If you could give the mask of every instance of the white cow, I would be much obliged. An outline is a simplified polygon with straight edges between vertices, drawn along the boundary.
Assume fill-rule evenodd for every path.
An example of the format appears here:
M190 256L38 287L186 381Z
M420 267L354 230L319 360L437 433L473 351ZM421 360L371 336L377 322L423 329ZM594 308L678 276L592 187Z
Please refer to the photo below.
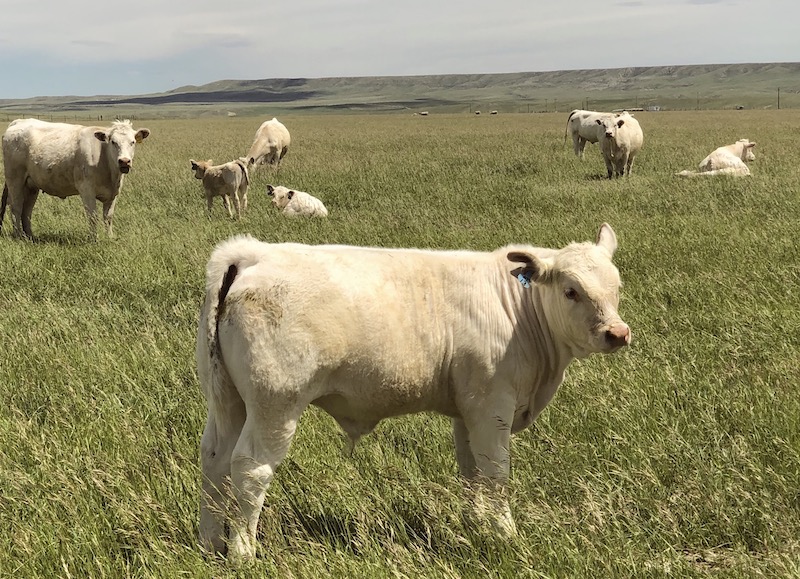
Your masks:
M614 176L630 175L631 169L636 156L643 146L643 132L637 120L631 115L623 113L622 115L599 118L595 121L599 128L599 144L606 166L609 180Z
M247 197L249 182L247 163L241 159L214 166L211 159L204 161L197 161L190 159L191 167L195 174L195 178L202 180L207 202L207 209L210 216L214 196L222 197L223 204L230 217L234 217L230 205L230 199L232 198L237 217L241 220L242 212L247 209L248 202Z
M262 164L268 164L275 169L280 165L280 162L287 152L291 142L291 138L288 129L275 118L261 124L257 131L252 145L246 157L250 165L256 166Z
M216 246L206 268L206 297L200 313L196 350L198 374L209 412L200 448L203 476L199 538L204 547L240 559L255 556L257 524L268 484L288 450L302 412L312 403L330 413L353 444L385 418L429 410L451 417L459 471L481 497L490 497L496 511L486 515L497 531L509 535L516 529L501 489L509 475L510 435L529 426L554 396L572 359L619 350L631 342L631 331L618 314L620 278L612 259L618 243L610 225L602 224L595 243L574 243L557 250L515 244L488 252L372 248L263 243L248 236L236 236Z
M612 113L583 110L576 109L571 112L568 118L566 127L564 141L566 145L567 135L571 135L575 154L581 159L583 159L586 143L597 143L600 138L600 130L596 121L605 117L617 117L631 114L626 112L620 113Z
M756 142L751 142L747 139L740 139L733 144L720 147L716 149L700 162L699 171L684 170L677 174L681 176L713 176L718 175L747 176L751 174L749 168L744 161L755 161L755 156L752 149L756 146Z
M267 185L267 194L272 198L272 202L274 206L281 210L281 213L290 217L328 217L328 211L321 200L305 192L290 189L283 186L279 186Z
M96 238L96 200L102 202L104 220L108 235L112 237L112 221L115 204L125 176L131 169L136 145L149 136L150 132L146 127L135 131L128 120L114 122L110 128L94 127L41 121L36 119L18 119L11 123L2 137L2 147L6 182L0 209L0 224L4 215L7 201L10 202L15 236L33 238L30 220L32 211L40 191L63 199L77 194L81 197L89 222L91 238Z

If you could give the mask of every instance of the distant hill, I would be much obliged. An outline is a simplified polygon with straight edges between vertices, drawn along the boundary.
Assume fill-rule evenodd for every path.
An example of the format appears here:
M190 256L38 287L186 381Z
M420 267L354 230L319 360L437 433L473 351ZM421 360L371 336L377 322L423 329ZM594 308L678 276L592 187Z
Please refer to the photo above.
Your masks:
M194 114L258 114L263 111L389 111L468 112L482 108L510 112L565 111L575 108L610 109L616 108L649 107L671 110L708 108L800 108L800 62L762 64L695 65L491 74L468 74L409 76L271 79L255 80L222 80L200 86L185 86L163 93L126 96L43 97L20 100L0 100L0 111L8 114L69 111L133 111L143 116L190 116Z

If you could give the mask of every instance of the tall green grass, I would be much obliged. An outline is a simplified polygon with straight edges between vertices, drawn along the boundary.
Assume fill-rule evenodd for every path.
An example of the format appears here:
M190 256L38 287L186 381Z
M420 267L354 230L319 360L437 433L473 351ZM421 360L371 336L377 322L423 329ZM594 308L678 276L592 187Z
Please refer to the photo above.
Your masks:
M240 223L228 220L218 199L208 220L201 185L190 172L189 158L227 161L245 153L261 118L136 122L153 133L138 149L117 206L114 239L90 243L80 202L41 195L33 214L34 244L12 240L7 217L0 246L0 576L19 577L343 577L784 577L800 575L800 283L800 176L795 155L800 114L789 111L636 114L645 132L645 146L629 179L609 181L595 145L580 163L563 141L566 115L430 116L281 116L293 136L293 145L277 176L264 168L253 176L248 214ZM206 413L194 371L194 339L206 260L215 243L235 233L249 233L262 240L488 250L514 241L554 247L593 238L601 221L612 223L621 244L616 258L624 283L620 312L633 329L634 342L627 352L575 362L559 394L533 427L513 438L511 498L520 536L504 543L465 524L448 420L431 414L387 420L347 458L334 422L316 409L309 410L266 498L258 561L237 572L196 548L199 489L198 444ZM744 136L758 142L751 179L681 180L672 173L695 166L711 149ZM315 193L331 210L328 220L285 220L272 209L263 190L268 182Z

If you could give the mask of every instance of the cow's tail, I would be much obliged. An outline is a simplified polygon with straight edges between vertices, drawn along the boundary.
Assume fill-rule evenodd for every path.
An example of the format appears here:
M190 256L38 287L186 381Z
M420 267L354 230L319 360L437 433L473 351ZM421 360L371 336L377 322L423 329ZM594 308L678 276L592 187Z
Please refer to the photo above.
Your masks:
M568 117L565 129L564 144L565 146L567 142L567 138L569 130L569 126L571 118L576 114L577 110L573 110Z
M249 187L250 183L249 174L247 166L249 164L242 159L244 158L240 158L235 161L242 171L244 183L245 187Z
M0 230L2 230L2 225L4 220L4 216L6 211L8 199L8 186L5 182L4 185L2 195L2 199L0 203Z
M230 422L226 415L235 400L241 398L223 360L219 336L220 321L224 318L228 304L231 287L243 270L257 262L259 257L258 249L261 243L248 236L244 235L232 238L218 245L210 257L206 270L206 294L201 313L198 331L197 363L200 380L210 411L215 415L218 429L224 429Z

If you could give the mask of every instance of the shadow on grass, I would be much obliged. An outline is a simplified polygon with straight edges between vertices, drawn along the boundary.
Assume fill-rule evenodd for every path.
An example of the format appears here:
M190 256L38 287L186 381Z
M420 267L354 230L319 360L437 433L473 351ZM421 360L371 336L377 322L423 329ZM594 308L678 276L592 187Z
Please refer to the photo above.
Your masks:
M77 233L67 232L45 233L33 236L33 240L20 239L14 238L12 232L3 232L3 237L21 243L45 244L67 246L78 246L95 245L97 242L88 239L88 235ZM106 241L99 238L98 242Z

